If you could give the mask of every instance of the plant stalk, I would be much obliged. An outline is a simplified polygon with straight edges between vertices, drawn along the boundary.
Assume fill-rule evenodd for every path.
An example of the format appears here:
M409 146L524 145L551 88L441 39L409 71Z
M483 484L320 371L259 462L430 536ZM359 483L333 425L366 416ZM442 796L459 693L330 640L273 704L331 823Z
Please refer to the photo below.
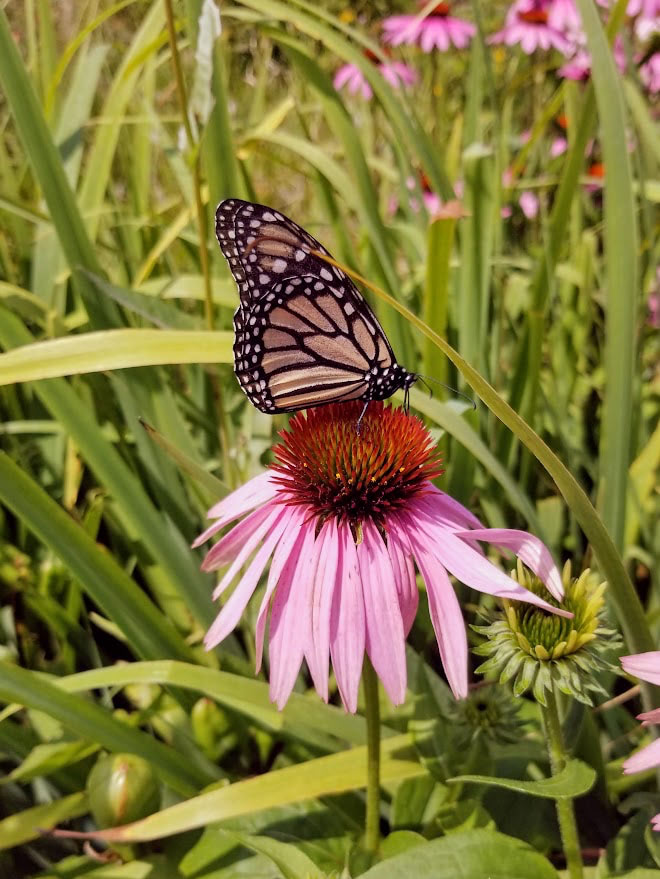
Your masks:
M365 702L365 715L367 726L367 777L365 831L365 847L367 851L374 854L378 851L380 843L380 718L378 688L378 678L369 659L365 654L362 676Z
M569 879L583 879L584 873L574 809L572 798L557 798L556 803L557 815L564 853L566 858L568 875ZM554 688L547 695L547 706L541 706L551 767L553 776L558 774L564 767L567 761Z

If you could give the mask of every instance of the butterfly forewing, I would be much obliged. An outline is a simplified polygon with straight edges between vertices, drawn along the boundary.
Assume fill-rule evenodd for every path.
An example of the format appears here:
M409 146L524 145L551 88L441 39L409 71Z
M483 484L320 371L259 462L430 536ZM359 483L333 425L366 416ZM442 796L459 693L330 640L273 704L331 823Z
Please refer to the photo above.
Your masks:
M221 203L216 212L216 235L238 286L240 303L234 317L235 340L234 347L235 372L245 393L256 407L264 412L292 411L325 403L356 399L384 399L400 387L409 385L415 378L397 364L388 341L373 312L347 275L312 252L330 255L310 234L275 209L231 198Z

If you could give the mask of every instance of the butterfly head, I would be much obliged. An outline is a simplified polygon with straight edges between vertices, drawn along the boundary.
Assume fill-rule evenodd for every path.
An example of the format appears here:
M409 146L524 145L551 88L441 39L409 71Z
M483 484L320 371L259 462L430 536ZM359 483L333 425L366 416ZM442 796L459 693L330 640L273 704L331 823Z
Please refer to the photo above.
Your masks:
M409 372L402 367L398 367L404 372L403 382L404 396L404 411L408 413L410 406L410 388L417 380L419 376L417 374Z

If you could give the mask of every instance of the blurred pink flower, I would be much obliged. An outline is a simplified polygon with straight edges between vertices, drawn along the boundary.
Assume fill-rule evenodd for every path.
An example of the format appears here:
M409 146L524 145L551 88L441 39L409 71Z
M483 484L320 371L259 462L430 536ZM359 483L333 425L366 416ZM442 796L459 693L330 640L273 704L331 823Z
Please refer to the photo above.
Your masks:
M548 25L564 34L574 47L582 46L586 44L586 38L582 26L581 18L574 0L552 0L548 13Z
M519 201L519 205L524 215L528 219L534 219L538 215L539 207L539 200L537 195L530 191L525 190L520 194Z
M650 93L654 95L660 92L660 52L655 52L640 68L639 73L642 81Z
M396 61L381 62L379 58L369 51L365 51L365 56L376 65L382 76L392 87L397 88L401 85L409 86L415 83L417 79L416 71L404 63ZM373 94L372 88L361 70L357 65L345 64L338 69L333 80L334 87L338 90L346 86L350 95L359 93L367 100L371 98Z
M563 65L557 71L558 75L562 77L578 81L584 81L588 79L591 74L591 56L587 50L581 48ZM626 59L625 52L621 38L617 35L613 47L613 56L619 71L623 74L626 68Z
M645 42L651 39L655 33L660 32L660 0L630 0L627 7L627 13L631 18L635 17L634 28L635 34L640 41Z
M549 151L551 157L555 158L565 153L568 148L568 142L566 137L560 136L553 139Z
M196 547L230 523L239 521L209 551L201 567L210 572L231 563L213 594L216 599L236 580L236 587L204 637L207 650L217 645L235 628L269 561L270 568L256 623L257 671L261 664L266 625L269 617L270 698L281 708L287 702L304 658L319 696L328 701L328 666L331 658L342 702L348 711L355 712L365 650L394 705L404 701L406 689L405 640L418 610L419 591L415 577L415 564L423 578L441 658L451 689L458 699L468 695L468 647L462 612L448 574L487 594L527 601L563 616L569 616L528 591L486 559L478 544L483 541L514 552L541 578L555 599L563 595L562 579L545 544L527 532L504 529L486 529L472 513L429 481L442 472L434 442L420 419L379 402L371 402L357 434L356 425L363 403L328 404L293 416L274 451L276 463L217 504L208 512L214 523L194 542Z
M385 41L392 45L409 44L419 44L424 52L429 52L436 48L441 51L447 51L452 45L459 49L466 48L476 31L475 26L470 22L450 16L450 3L438 3L423 19L418 20L416 15L398 15L387 18L382 23Z
M619 657L623 668L629 674L655 685L660 685L660 650ZM660 766L660 738L656 738L653 742L628 758L623 765L623 774L632 774L649 769ZM641 720L643 725L660 723L660 708L638 715L637 719ZM660 812L650 820L654 830L660 830Z
M504 28L489 37L488 42L492 44L503 43L510 45L519 44L525 53L531 54L538 49L547 50L553 48L566 55L570 54L573 48L571 41L560 31L549 24L549 15L553 0L516 0L508 9Z
M651 327L655 329L660 328L660 266L657 266L654 286L652 285L647 298L648 322Z

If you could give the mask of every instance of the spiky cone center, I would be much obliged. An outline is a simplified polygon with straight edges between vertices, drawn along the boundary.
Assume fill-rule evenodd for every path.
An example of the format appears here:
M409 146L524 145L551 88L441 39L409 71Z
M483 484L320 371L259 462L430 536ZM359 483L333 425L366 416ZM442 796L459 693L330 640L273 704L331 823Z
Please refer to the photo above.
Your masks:
M364 403L357 401L319 407L295 415L289 423L288 429L280 432L281 442L274 448L276 481L282 486L284 502L311 506L321 523L333 516L339 522L348 522L355 531L366 518L383 529L387 515L406 506L412 499L428 490L428 481L442 473L435 443L419 418L379 402L371 402L358 428L358 422Z
M504 601L509 628L515 633L519 645L525 652L539 660L554 660L577 652L596 637L596 631L599 626L599 614L604 604L603 595L606 583L595 585L590 570L586 569L575 581L570 578L570 567L565 567L563 575L565 596L561 606L574 614L572 619L557 616L534 606L516 602ZM517 570L510 575L523 586L555 606L559 605L538 578L531 574L519 562Z

